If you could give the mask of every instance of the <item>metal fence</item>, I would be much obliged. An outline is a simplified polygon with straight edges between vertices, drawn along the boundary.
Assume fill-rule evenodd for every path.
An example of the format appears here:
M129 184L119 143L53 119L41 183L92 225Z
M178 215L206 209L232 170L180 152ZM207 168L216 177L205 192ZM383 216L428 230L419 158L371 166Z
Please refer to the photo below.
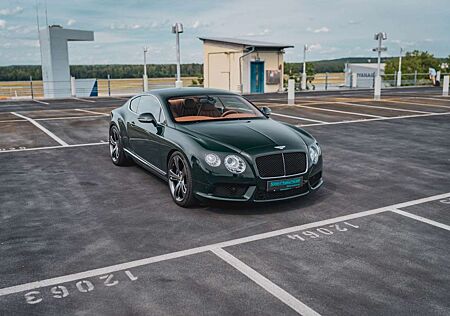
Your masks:
M18 81L0 82L0 99L21 98L42 98L46 96L56 97L73 95L72 86L70 81L46 82L32 79L28 81ZM144 82L142 78L134 78L132 79L100 79L96 80L96 86L89 88L81 84L76 84L75 91L75 96L88 96L91 94L97 96L109 96L132 95L144 91ZM352 82L346 82L345 73L322 73L307 77L307 90L331 90L348 89L352 87ZM401 81L401 86L417 86L430 85L431 81L427 73L421 73L416 72L402 74ZM162 88L175 87L175 78L150 78L148 81L149 90ZM397 74L386 74L382 76L384 87L392 87L397 86ZM197 77L182 77L184 86L202 86ZM300 78L296 78L296 90L301 91ZM441 81L445 75L449 75L449 73L441 73ZM284 86L287 90L287 79ZM89 79L81 79L80 82Z
M42 98L46 95L51 97L68 96L73 94L71 81L60 81L44 82L40 80L31 80L27 81L16 81L0 82L0 99L20 98ZM133 78L131 79L100 79L96 80L96 84L93 88L79 84L78 79L75 84L75 94L84 96L92 94L98 96L108 96L131 95L144 92L144 82L142 78ZM175 78L148 78L148 86L149 90L172 87L175 86ZM182 77L184 86L200 86L196 77Z

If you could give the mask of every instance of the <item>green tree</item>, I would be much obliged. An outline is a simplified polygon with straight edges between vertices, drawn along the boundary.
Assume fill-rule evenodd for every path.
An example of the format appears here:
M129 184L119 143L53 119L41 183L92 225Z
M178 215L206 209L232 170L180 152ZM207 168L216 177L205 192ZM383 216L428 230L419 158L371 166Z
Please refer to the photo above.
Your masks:
M416 71L419 73L428 73L429 67L434 68L438 71L441 61L437 58L435 58L433 54L426 52L428 51L422 52L423 51L414 50L414 51L406 53L402 60L402 73L413 73ZM386 61L385 74L392 74L398 70L399 58L393 58Z

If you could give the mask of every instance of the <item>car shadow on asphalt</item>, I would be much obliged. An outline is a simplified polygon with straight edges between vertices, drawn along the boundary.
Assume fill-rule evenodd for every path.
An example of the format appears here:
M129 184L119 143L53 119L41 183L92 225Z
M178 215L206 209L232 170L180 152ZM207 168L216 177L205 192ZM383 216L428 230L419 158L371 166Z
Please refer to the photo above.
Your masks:
M338 185L325 179L324 178L324 183L320 189L307 195L292 199L270 202L264 202L260 203L256 202L231 202L203 200L197 202L199 203L190 209L194 210L199 210L224 215L258 215L279 213L305 209L320 204L324 203L333 197ZM159 184L163 186L167 186L167 182L163 179L155 175L151 172L133 163L125 167L138 167L155 180ZM166 194L170 194L168 189ZM175 207L177 205L173 202Z
M204 210L215 213L227 215L255 215L279 213L292 211L311 207L320 203L324 203L326 200L331 199L335 191L336 185L332 183L327 183L325 182L319 190L308 195L288 200L284 200L272 202L258 203L221 202L215 201L202 201L200 204Z

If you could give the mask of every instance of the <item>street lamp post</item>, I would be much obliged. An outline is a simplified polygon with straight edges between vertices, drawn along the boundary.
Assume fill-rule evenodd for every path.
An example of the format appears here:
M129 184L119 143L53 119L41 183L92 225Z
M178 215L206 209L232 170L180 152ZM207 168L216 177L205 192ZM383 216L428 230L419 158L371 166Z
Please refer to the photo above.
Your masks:
M387 51L387 47L382 47L382 41L387 39L387 34L384 32L379 32L374 35L374 39L378 41L378 46L372 50L378 53L378 58L377 73L375 78L374 95L374 100L380 100L381 98L381 52L383 51Z
M397 84L396 84L399 88L401 85L401 76L402 72L401 70L402 64L402 60L403 48L400 48L399 64L397 78Z
M181 74L180 55L180 49L179 34L184 32L183 31L183 25L184 24L176 22L172 27L172 33L176 34L176 45L177 65L177 79L175 84L177 88L179 88L183 86L183 84L181 80Z
M143 76L144 86L144 92L148 91L148 81L147 70L146 55L148 51L148 47L143 47L144 57L144 72Z
M303 63L303 70L301 84L301 88L302 90L306 90L306 57L306 53L308 49L308 47L306 43L304 46Z

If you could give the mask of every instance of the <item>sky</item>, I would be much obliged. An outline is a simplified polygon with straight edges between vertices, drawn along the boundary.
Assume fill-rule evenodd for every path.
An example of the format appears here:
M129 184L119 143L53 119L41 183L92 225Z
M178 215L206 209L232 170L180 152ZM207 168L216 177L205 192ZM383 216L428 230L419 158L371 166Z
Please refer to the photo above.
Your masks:
M330 59L344 57L375 56L371 49L377 45L372 34L382 31L387 32L388 38L385 45L389 48L385 56L398 56L400 47L408 51L415 49L428 51L439 57L450 56L450 6L448 0L369 0L183 0L132 0L122 1L104 0L0 0L0 65L40 64L40 57L36 18L36 1L38 5L41 28L46 26L45 11L47 6L48 23L70 28L94 31L95 40L91 42L69 42L69 58L71 64L137 64L143 61L143 46L149 46L148 63L174 63L176 59L175 48L175 37L171 32L171 25L175 22L183 22L185 31L181 36L181 63L203 62L202 43L197 37L206 36L243 38L294 45L296 48L286 49L285 60L293 62L303 60L303 45L308 44L310 48L307 54L307 60Z

